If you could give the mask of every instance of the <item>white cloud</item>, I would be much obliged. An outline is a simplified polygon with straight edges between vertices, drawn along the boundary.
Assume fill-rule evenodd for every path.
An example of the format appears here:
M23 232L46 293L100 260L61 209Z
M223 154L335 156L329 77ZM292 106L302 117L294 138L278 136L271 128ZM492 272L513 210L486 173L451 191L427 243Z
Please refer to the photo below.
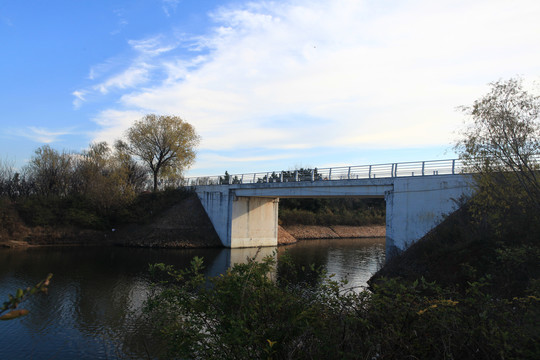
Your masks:
M155 36L157 37L153 37L140 40L129 40L128 43L133 49L146 56L152 57L168 52L177 46L174 44L168 43L164 43L163 39L159 36Z
M120 8L113 11L116 16L118 17L118 21L117 26L114 30L109 33L112 35L116 35L120 33L121 33L122 29L128 25L128 21L125 17L125 10Z
M28 127L26 131L19 131L17 135L26 137L36 142L48 144L58 142L62 136L73 134L71 130L60 130L54 131L41 127L36 127L30 126L32 127Z
M166 71L168 65L157 62L158 66L154 65L154 58L164 54L172 50L177 47L177 43L169 43L163 40L162 36L156 36L137 40L128 40L128 44L135 51L136 55L132 60L127 60L122 57L113 57L102 63L91 67L88 76L88 80L96 80L101 79L101 82L90 87L77 90L72 93L75 97L73 101L75 107L79 108L87 99L81 95L89 95L94 92L98 92L102 95L106 95L112 90L123 90L138 87L152 80L155 71ZM113 71L128 63L128 67L115 72Z
M163 6L162 4L162 8L167 17L171 16L171 12L174 13L180 1L181 0L162 0Z
M149 112L176 114L193 124L202 136L201 149L212 150L258 147L268 149L269 154L278 149L334 147L379 147L386 148L417 147L450 144L453 130L461 124L462 116L454 110L456 106L470 103L487 90L487 82L520 74L526 77L539 76L540 50L536 45L540 29L536 16L540 11L540 1L411 1L395 3L347 0L339 1L305 1L255 2L217 9L211 16L216 25L210 33L199 37L194 50L205 50L204 55L194 52L192 59L165 57L176 45L166 43L161 36L129 43L139 53L163 60L153 62L168 78L144 89L132 89L152 78L149 66L135 66L97 86L105 94L108 88L130 89L122 94L121 103L127 114ZM112 115L107 129L127 127L131 124L120 110L106 110L99 119Z
M71 94L76 98L73 101L73 105L75 109L78 109L82 104L85 101L86 91L75 91Z
M150 72L152 66L146 63L142 62L131 67L121 73L109 78L105 81L99 84L94 86L93 89L98 91L103 94L107 94L111 89L124 89L136 86L144 83L148 81Z
M142 118L146 112L142 111L127 111L105 110L92 120L100 126L100 130L96 131L93 138L97 141L105 141L112 145L117 139L122 138L126 129L130 127L134 122Z

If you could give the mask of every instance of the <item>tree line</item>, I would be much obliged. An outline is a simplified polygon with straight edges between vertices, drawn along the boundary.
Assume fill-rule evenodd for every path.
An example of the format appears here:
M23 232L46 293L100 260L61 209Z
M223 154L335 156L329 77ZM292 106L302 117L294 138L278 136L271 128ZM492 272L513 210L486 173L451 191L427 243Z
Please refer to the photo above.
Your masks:
M200 140L192 125L175 116L158 116L150 113L138 121L126 131L126 140L117 140L112 146L106 142L91 143L86 150L79 152L59 151L48 145L40 146L26 165L18 171L7 161L0 161L0 197L6 197L12 200L33 195L48 197L65 197L75 195L83 195L91 199L98 208L107 208L114 204L122 204L128 202L137 194L150 188L156 191L160 188L177 186L181 184L183 171L193 164L195 157L195 148Z
M173 201L182 198L182 190L177 194L170 192L165 196L156 190L176 189L183 184L183 171L191 165L195 158L195 148L199 141L199 137L192 126L177 116L159 116L151 114L142 118L126 131L125 139L117 140L112 146L106 142L91 143L84 151L77 152L59 151L46 144L38 148L24 167L17 171L8 161L0 161L0 215L4 219L0 224L0 230L10 232L17 221L14 213L18 214L25 223L32 226L52 226L75 225L85 228L104 229L116 223L145 218ZM152 199L143 199L143 195L152 190Z

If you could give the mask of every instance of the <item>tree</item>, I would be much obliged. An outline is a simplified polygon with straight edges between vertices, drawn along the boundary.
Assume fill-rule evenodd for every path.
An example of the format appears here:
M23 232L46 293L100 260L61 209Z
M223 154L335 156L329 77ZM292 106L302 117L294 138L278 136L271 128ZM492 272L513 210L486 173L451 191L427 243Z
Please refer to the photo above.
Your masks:
M153 114L148 114L138 121L127 131L128 147L130 153L138 157L146 164L153 175L153 189L157 192L158 180L158 176L163 176L169 173L177 173L192 165L195 159L195 148L198 144L200 139L193 126L176 116L160 116Z
M539 181L540 163L540 97L528 93L523 87L522 80L518 78L491 83L491 91L470 106L461 107L462 111L469 116L471 122L461 133L461 137L455 147L470 172L474 173L478 191L475 201L476 208L482 208L483 216L487 214L500 223L511 214L530 213L527 217L540 211L540 185Z
M229 171L225 171L225 173L223 177L220 176L219 179L219 184L240 184L241 182L237 175L234 175L234 177L227 172Z
M37 148L34 155L30 161L27 168L31 182L33 182L38 194L48 196L66 196L70 189L70 184L73 171L73 163L72 156L68 153L64 152L60 153L48 145Z
M115 159L119 166L125 173L128 186L132 188L135 193L139 193L144 190L147 180L147 172L145 168L133 158L129 152L129 148L128 144L121 140L117 140L114 145L115 153Z
M133 187L129 180L129 170L125 165L121 155L117 151L114 153L106 142L91 143L89 148L83 152L78 158L76 170L76 188L79 194L84 196L89 204L103 214L108 214L114 209L130 202L135 195L137 189Z

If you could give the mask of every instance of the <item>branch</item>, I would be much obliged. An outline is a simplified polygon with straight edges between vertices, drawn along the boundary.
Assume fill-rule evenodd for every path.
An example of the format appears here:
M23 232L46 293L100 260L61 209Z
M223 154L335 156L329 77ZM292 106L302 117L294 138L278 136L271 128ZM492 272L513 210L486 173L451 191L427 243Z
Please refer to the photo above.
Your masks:
M3 303L3 305L0 309L0 314L1 314L9 310L12 310L5 314L0 316L0 320L11 320L26 315L30 312L28 310L22 309L17 310L18 305L24 301L28 296L33 295L39 292L43 292L46 293L48 289L47 287L49 284L53 274L48 274L46 278L33 287L29 287L25 290L21 289L18 289L15 296L9 294L9 300Z

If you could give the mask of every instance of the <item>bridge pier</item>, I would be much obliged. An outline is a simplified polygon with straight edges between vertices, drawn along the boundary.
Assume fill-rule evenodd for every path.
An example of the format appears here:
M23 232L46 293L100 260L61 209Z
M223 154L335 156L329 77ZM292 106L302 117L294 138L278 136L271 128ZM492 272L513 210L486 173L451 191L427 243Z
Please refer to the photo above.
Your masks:
M206 186L204 191L197 191L199 198L224 246L231 248L243 248L265 246L277 246L278 220L278 199L273 197L256 197L238 196L227 186L218 186Z
M278 205L279 199L271 198L249 197L240 197L232 196L232 203L231 240L231 248L242 248L264 246L277 246L278 222Z

